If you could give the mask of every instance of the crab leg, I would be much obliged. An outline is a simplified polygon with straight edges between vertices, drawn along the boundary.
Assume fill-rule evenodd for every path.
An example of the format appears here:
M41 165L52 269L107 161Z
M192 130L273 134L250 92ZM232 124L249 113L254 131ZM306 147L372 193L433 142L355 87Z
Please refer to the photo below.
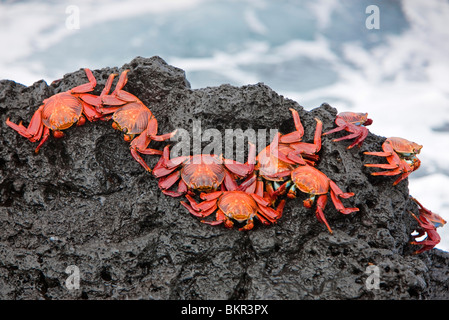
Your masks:
M351 123L346 123L344 120L337 118L336 123L339 127L322 134L325 135L331 134L333 133L344 130L345 130L352 133L350 134L339 138L333 139L334 142L338 142L344 140L350 139L357 138L348 148L349 149L353 148L356 145L361 145L361 144L365 139L368 135L369 131L363 126L358 126Z
M243 177L253 172L255 164L256 152L256 148L254 144L250 143L249 144L248 159L246 164L243 164L236 161L225 159L223 159L223 162L227 169L233 173L239 176Z
M322 140L321 142L322 130L323 125L320 119L315 118L315 119L317 123L314 138L314 143L306 143L302 142L292 143L289 145L294 149L296 154L302 153L307 154L316 154L321 148ZM283 142L282 140L281 138L281 142Z
M395 175L402 173L401 169L399 168L394 169L396 170L384 171L370 173L375 176L380 175L390 176Z
M159 180L159 186L163 189L167 189L171 187L180 177L180 173L179 171L169 172L168 175L162 175ZM156 171L156 167L153 171L153 174L158 178L160 177L154 173Z
M43 129L42 118L42 111L45 105L41 105L36 111L33 115L29 124L27 128L23 126L21 121L18 125L10 121L9 118L6 120L6 124L17 132L24 137L29 139L31 142L35 142L41 139Z
M215 206L214 210L210 210L210 212L199 212L195 210L192 206L183 201L180 201L181 205L182 205L193 215L197 217L201 217L202 218L207 216L211 214L217 207Z
M318 220L320 222L325 224L329 232L332 234L333 232L325 217L324 212L325 206L326 208L327 199L327 195L320 195L317 200L316 209L315 214L316 212L316 217Z
M397 185L401 181L408 177L409 174L415 170L415 167L411 167L406 161L402 160L399 156L394 150L390 144L384 143L382 147L384 151L382 152L364 152L364 154L376 156L386 157L388 164L366 164L363 166L370 167L374 167L384 169L392 169L389 171L374 172L370 175L379 176L377 175L390 176L397 175L402 173L399 179L397 179L392 185Z
M109 105L116 106L120 106L126 103L132 102L136 102L141 103L141 101L139 100L133 95L121 89L126 85L128 79L127 74L130 70L126 70L121 73L121 74L118 81L114 91L109 95L105 95L103 98L103 103Z
M138 146L139 150L140 153L147 154L154 154L154 149L148 149L146 148L151 141L151 140L158 141L163 141L167 140L171 138L176 134L177 130L173 131L173 132L161 135L157 135L158 128L158 124L156 118L152 117L150 117L146 131L144 131L145 142L141 144ZM163 153L158 150L156 150L158 155Z
M119 93L126 84L128 79L127 76L127 72L128 74L129 70L124 70L121 74L114 90L109 96L109 94L105 94L103 98L103 102L106 104L111 105L121 105L125 103L126 101L121 100L117 98L118 93ZM110 84L107 81L108 86L108 90L106 92L108 93L112 84L112 78ZM105 88L106 90L106 85ZM109 81L109 77L108 80Z
M414 252L413 254L419 254L423 252L427 251L435 247L441 240L440 239L437 239L433 240L424 240L419 242L415 241L411 241L410 244L417 245L422 245L424 246L420 249Z
M347 148L351 149L353 147L357 145L360 147L368 135L369 133L368 129L367 129L363 126L359 127L357 127L358 133L358 138Z
M223 193L223 191L214 191L216 192L206 193L201 193L200 198L207 201L216 199L220 197Z
M162 155L162 151L154 149L145 149L147 145L151 142L151 139L147 139L146 135L141 133L138 137L133 140L132 141L130 145L130 151L133 158L139 163L149 172L151 172L151 170L144 160L142 158L138 153L138 152L146 154L161 155Z
M285 188L280 188L283 186L285 187L285 184L283 184L279 187L276 190L273 186L273 183L271 183L267 181L265 185L266 193L265 195L264 193L264 198L269 199L270 203L274 203L279 195L285 192Z
M78 93L84 93L92 91L95 87L97 83L95 78L93 75L91 70L87 68L84 68L85 72L89 81L88 83L83 84L71 89L70 92L73 93L77 94Z
M398 168L398 164L365 164L366 167L374 167L384 169L396 169Z
M157 178L161 178L166 176L172 173L176 168L176 167L169 169L165 168L161 163L163 161L162 156L155 166L153 170L153 175Z
M169 156L170 150L169 152L169 147L168 145L164 147L162 156L161 157L156 165L153 170L153 174L156 178L160 178L161 177L166 176L174 171L177 167L178 166L174 166L170 168L169 169L166 165L167 161L169 161Z
M186 197L188 199L191 206L195 211L200 212L206 212L216 205L216 199L208 200L202 202L198 204L191 196L187 194Z
M255 189L255 183L257 179L257 175L254 173L251 174L251 175L240 184L237 190L244 191L250 190L248 188ZM250 193L254 193L252 192L247 192Z
M97 109L91 105L82 100L83 109L83 113L90 122L98 120L103 118L103 114L97 111Z
M350 213L359 211L359 208L346 208L341 201L337 196L333 190L330 191L332 202L333 202L335 207L340 213L345 214L350 214Z
M180 165L184 162L190 158L187 156L182 156L171 159L169 159L169 153L166 154L168 155L164 157L164 161L163 165L166 169L171 170L178 167Z
M259 204L258 207L259 211L269 222L274 223L282 217L283 210L285 206L285 200L281 200L278 206L275 211L273 208Z
M298 142L302 139L291 138L289 134L282 136L278 133L273 140L270 146L271 152L276 157L282 161L291 164L296 164L305 165L307 164L303 157L307 157L309 155L313 155L318 152L321 148L322 123L319 119L315 118L317 124L314 137L314 143ZM278 151L278 142L283 143L288 143L290 147L294 149L294 151L290 151L287 156Z
M50 129L47 127L42 126L44 127L42 139L37 147L36 146L35 153L38 153L41 147L47 140L50 135Z
M382 152L382 151L380 152L364 152L364 154L376 156L383 157L388 157L393 155L394 151L391 152L387 151Z
M298 113L295 109L291 108L289 109L292 113L292 114L296 130L296 131L290 133L282 136L281 140L281 143L287 143L287 144L301 141L302 138L304 134L304 128L302 124Z
M262 224L266 225L270 225L271 223L270 221L261 214L260 213L256 213L256 215L259 220L259 222L260 220Z
M162 189L161 191L166 195L170 196L171 197L179 197L185 194L187 192L174 191Z
M114 112L120 108L121 107L110 107L104 108L104 98L108 95L112 85L114 77L117 75L115 74L110 74L102 91L99 97L91 94L85 94L80 97L83 100L91 105L95 106L98 113L100 113L103 115L110 114Z
M402 173L402 175L394 182L393 183L394 186L409 176L412 172L413 171L405 172L404 172L399 169L395 169L397 170L387 171L376 172L370 173L374 176L394 176Z
M154 118L150 118L149 120L147 129L131 142L130 146L130 150L132 155L134 159L138 162L149 172L152 171L138 153L150 155L162 155L163 153L162 151L150 148L146 148L152 140L159 141L163 141L173 136L176 132L158 136L156 135L157 131L157 120Z
M276 210L272 209L273 208L267 207L271 204L270 201L269 201L262 197L256 194L251 194L252 197L257 203L261 213L271 222L274 222L279 219L282 215L283 210L285 205L285 200L282 200L279 204Z
M270 152L278 159L286 163L291 164L297 164L306 165L306 162L302 158L301 156L296 154L290 153L287 156L281 152L279 152L279 141L281 137L281 133L278 133L273 139L273 140L270 145Z
M379 152L364 152L364 154L382 157L388 157L386 158L393 156L396 160L396 158L399 159L399 157L394 150L394 149L387 140L382 146L383 151Z
M247 231L253 229L254 225L254 221L253 218L249 218L251 219L248 219L246 225L240 228L239 227L239 231Z
M218 225L222 223L225 223L225 227L230 228L232 228L233 224L233 222L225 216L225 214L219 209L216 214L216 220L214 221L210 221L202 220L201 222L206 224L213 225L213 226Z
M161 189L163 193L172 197L178 197L184 195L189 192L189 191L186 184L185 183L181 178L178 184L178 187L176 191L167 190L165 189Z
M323 136L338 132L346 129L348 125L346 122L340 119L337 119L336 121L337 127L326 132L322 134Z
M195 216L200 217L207 217L217 209L217 203L216 199L208 201L205 201L199 204L191 197L187 194L186 197L189 201L189 204L183 201L180 202L184 207L188 209L189 212Z
M418 217L414 214L411 211L407 210L413 217L418 223L421 228L416 230L418 234L413 236L415 241L411 241L410 244L417 245L424 245L420 249L414 252L414 254L419 254L435 247L442 240L436 229L440 225L436 225L432 222L425 218ZM422 237L420 236L427 235L426 239L421 241L416 241L417 238ZM443 221L442 226L446 223L442 218L441 220ZM422 213L426 217L428 216L424 213ZM419 209L421 213L421 208L419 208ZM412 199L416 201L413 197ZM431 213L434 215L436 214ZM437 216L440 218L442 217Z
M119 78L119 80L114 91L115 92L117 92L121 90L126 84L128 80L128 76L127 75L130 70L124 70L121 74Z
M358 132L354 132L350 134L342 137L333 139L334 142L338 142L343 140L352 139L357 137L361 134ZM355 143L354 144L355 146Z
M172 173L165 177L160 178L158 184L159 188L161 189L163 193L168 194L174 197L178 197L184 194L181 192L176 192L167 190L174 185L179 179L180 177L180 171L176 171Z
M406 178L415 170L414 167L412 167L406 162L402 160L398 157L399 158L392 158L388 160L393 162L390 165L386 164L365 164L366 167L376 167L386 169L392 169L394 170L387 171L375 172L371 173L371 175L376 176L391 176L401 174L401 175L393 184L393 185L397 185L398 183ZM394 162L398 160L398 163Z
M421 215L424 215L427 219L434 227L438 227L442 226L447 223L446 222L442 217L435 213L425 208L416 198L412 197L409 198L414 201L419 207L419 211Z
M235 180L227 170L223 170L225 175L223 183L227 191L234 191L238 189L239 187L237 184L237 182Z
M329 180L329 184L331 188L331 189L338 197L343 198L349 198L355 195L353 194L355 193L344 193L336 184L336 183L331 180Z

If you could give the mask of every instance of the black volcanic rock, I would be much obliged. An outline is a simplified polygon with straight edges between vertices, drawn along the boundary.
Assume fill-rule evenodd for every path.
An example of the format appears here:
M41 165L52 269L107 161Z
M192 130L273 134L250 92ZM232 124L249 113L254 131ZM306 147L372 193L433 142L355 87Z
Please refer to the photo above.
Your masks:
M302 207L303 194L287 202L283 216L276 225L264 226L257 221L253 230L246 232L203 224L180 205L179 200L160 193L156 179L146 172L130 155L128 144L109 122L98 122L68 129L63 140L50 137L38 155L34 154L35 145L5 125L5 120L28 123L43 99L86 82L84 70L78 70L49 85L40 80L29 87L7 80L0 82L0 299L7 299L348 299L448 299L448 253L435 249L420 255L412 255L416 247L409 244L411 232L418 226L406 209L417 212L416 205L409 200L408 180L392 187L393 178L372 177L363 165L368 160L362 151L379 150L385 138L370 133L362 147L346 150L347 142L334 143L329 136L324 137L318 168L334 181L346 192L355 192L355 197L342 200L346 206L358 206L360 211L346 216L338 213L329 200L325 213L334 233L330 234L324 225L318 222L313 211ZM305 129L304 141L312 141L317 117L323 121L325 131L333 127L337 110L326 104L308 112L296 102L281 96L262 83L238 87L228 85L192 90L183 70L167 65L159 56L148 59L139 57L120 68L92 70L98 82L95 94L100 93L109 74L129 69L129 81L124 89L139 97L152 111L158 120L160 133L166 133L180 127L190 132L195 121L201 121L202 130L216 128L224 136L226 129L277 129L285 133L294 129L289 107L298 110ZM69 290L66 285L67 266L76 266L80 272L80 288ZM377 267L379 272L379 289L370 289L366 284L371 266ZM143 156L152 167L156 164L157 156ZM157 142L152 147L162 149L165 143Z

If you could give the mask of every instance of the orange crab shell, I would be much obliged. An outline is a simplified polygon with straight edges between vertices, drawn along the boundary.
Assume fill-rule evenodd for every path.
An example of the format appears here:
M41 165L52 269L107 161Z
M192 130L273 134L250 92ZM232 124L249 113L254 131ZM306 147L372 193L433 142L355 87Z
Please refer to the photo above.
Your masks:
M140 134L142 132L148 127L148 120L153 116L151 111L145 106L141 103L134 102L126 105L114 113L112 119L114 122L114 128L123 132L128 135Z
M215 156L205 154L192 156L186 164L181 168L181 177L185 184L192 189L196 189L201 192L208 192L217 190L223 182L225 178L225 169L222 163L222 161Z
M423 146L411 141L398 137L391 137L386 140L391 144L391 145L396 152L402 154L419 154Z
M301 166L296 169L292 171L291 178L293 182L302 192L313 195L319 195L326 194L329 189L329 179L325 174L318 170L312 167L308 166Z
M82 116L83 108L82 103L79 98L68 93L64 92L55 95L49 98L44 100L44 106L42 112L42 123L47 127L52 130L64 130L70 127L79 120Z
M337 117L343 119L345 122L350 123L356 125L369 125L372 123L372 119L368 119L368 113L364 113L346 112L342 112L337 115Z
M241 191L235 191L231 193L226 193L222 195L217 204L219 208L226 216L235 220L239 222L243 222L252 218L256 215L258 208L256 203L254 199L248 193Z

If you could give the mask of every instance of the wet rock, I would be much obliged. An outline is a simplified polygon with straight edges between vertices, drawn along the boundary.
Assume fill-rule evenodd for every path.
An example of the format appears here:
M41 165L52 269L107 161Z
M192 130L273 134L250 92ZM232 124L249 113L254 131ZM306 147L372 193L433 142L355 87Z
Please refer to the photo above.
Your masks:
M331 234L316 218L313 211L302 206L305 195L299 194L297 199L288 201L282 218L276 225L264 226L257 222L253 230L247 233L203 224L181 206L178 199L163 195L158 188L156 180L131 158L127 141L106 122L87 123L83 126L68 129L63 139L50 138L38 154L33 154L36 146L5 125L6 118L27 124L43 99L86 82L84 71L78 70L48 85L42 80L28 87L6 80L0 82L0 298L7 299L434 299L447 299L448 254L438 249L416 256L409 236L417 225L406 209L417 211L409 200L408 181L392 187L393 178L372 177L363 165L368 160L362 151L379 150L385 138L370 134L361 148L347 151L345 142L333 143L329 137L324 137L318 168L338 184L343 191L356 193L354 197L343 200L346 206L357 206L361 211L348 215L339 214L329 201L325 214L335 233ZM148 59L139 57L120 68L92 70L98 82L95 94L100 93L109 74L130 69L126 90L139 97L152 111L159 121L159 134L182 128L190 133L199 123L202 133L211 128L224 137L227 129L255 129L278 129L285 133L294 130L289 107L298 110L305 129L304 141L312 141L317 117L323 121L325 131L334 127L335 109L326 103L308 112L296 102L278 94L262 83L238 87L228 85L192 90L183 70L167 65L159 56ZM69 289L66 284L68 266L76 266L80 273L80 288ZM379 275L378 288L369 287L374 270ZM143 156L152 167L158 159L153 156ZM192 150L200 132L196 131L189 146ZM152 145L161 150L165 144L160 142ZM203 147L211 142L204 137Z

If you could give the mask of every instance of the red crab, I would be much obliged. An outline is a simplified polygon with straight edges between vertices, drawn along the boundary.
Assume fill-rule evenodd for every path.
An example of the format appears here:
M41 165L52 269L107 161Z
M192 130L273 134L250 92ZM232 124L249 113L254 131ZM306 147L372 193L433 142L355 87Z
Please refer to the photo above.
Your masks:
M270 144L258 154L254 161L256 164L252 173L246 181L242 183L241 188L254 192L261 196L265 196L269 200L274 201L278 194L277 190L280 184L284 182L286 176L290 175L291 171L299 165L314 165L319 158L317 154L321 148L322 123L319 119L315 119L317 123L315 131L313 143L307 143L301 141L304 134L304 129L297 111L290 108L294 120L296 131L283 135L278 133Z
M322 134L326 135L345 130L351 133L350 134L333 140L335 142L344 140L357 138L347 149L350 149L357 145L360 147L367 136L369 132L365 126L372 124L372 119L369 119L367 113L342 112L338 114L335 120L337 127Z
M324 215L324 211L327 201L327 193L330 193L333 204L338 211L343 214L349 214L360 210L357 208L346 208L339 198L343 198L346 199L352 197L355 193L345 193L331 180L323 173L314 167L307 165L304 166L300 165L292 171L290 180L282 185L279 190L288 191L289 198L294 198L296 195L296 188L305 193L309 194L309 198L303 201L304 207L311 208L316 199L316 216L318 220L326 225L330 233L333 233Z
M422 206L415 198L411 197L411 199L418 205L419 217L410 211L408 211L416 220L419 224L419 228L416 235L413 235L414 241L411 242L411 244L416 245L422 245L421 248L414 252L414 254L419 254L423 252L427 251L435 247L440 242L441 238L438 233L437 230L438 227L442 227L446 222L443 218L427 209ZM426 238L418 241L417 238L424 236L426 234Z
M85 68L85 72L89 82L78 86L67 91L56 94L44 100L42 105L37 110L32 117L28 127L23 126L21 121L18 125L7 119L6 122L7 125L32 142L41 141L35 150L36 154L50 135L50 130L53 131L54 138L62 138L65 134L61 131L70 127L75 123L79 126L84 124L86 120L93 121L99 120L102 116L96 109L100 105L93 105L88 102L93 101L101 103L96 96L87 93L93 91L96 85L96 80L90 69Z
M421 162L416 156L422 148L422 145L407 140L402 138L395 137L391 137L386 139L382 146L383 152L364 152L364 154L385 157L389 164L365 164L366 167L375 167L383 169L388 169L387 171L375 172L371 173L371 175L382 175L391 176L400 174L400 177L392 185L396 185L401 181L408 177L411 173L419 168Z
M101 99L102 103L97 107L97 111L101 113L104 119L112 118L113 122L113 128L123 132L125 141L130 142L130 151L133 158L150 173L151 169L139 154L158 155L162 155L162 151L150 148L148 146L152 140L157 141L164 141L174 136L177 131L157 136L158 124L156 119L150 110L135 96L128 92L122 90L128 79L127 74L130 70L124 70L121 74L114 91L110 94L103 95ZM108 94L115 74L110 74L105 90ZM110 107L104 107L105 105Z
M270 207L268 201L256 194L235 190L230 191L218 191L210 193L202 193L200 197L204 201L198 204L192 197L186 195L189 201L189 204L181 200L182 205L187 208L190 213L198 217L204 218L216 211L216 220L212 221L202 220L201 222L212 225L217 225L223 223L228 228L232 228L234 224L233 220L242 223L247 223L239 229L240 231L247 230L251 230L254 226L254 218L257 217L263 224L268 225L276 222L282 216L282 212L285 204L285 200L282 200L276 210Z
M169 159L169 147L166 145L162 156L153 171L153 175L159 179L159 186L163 193L173 197L181 196L193 190L197 190L201 192L210 192L215 191L222 187L227 190L235 190L237 187L236 178L241 178L245 177L253 170L254 164L248 163L244 164L236 161L225 159L216 155L206 154L200 154L192 156L181 156L173 159ZM254 158L255 152L255 146L250 143L249 154L249 159ZM178 186L176 191L168 190L179 180Z

